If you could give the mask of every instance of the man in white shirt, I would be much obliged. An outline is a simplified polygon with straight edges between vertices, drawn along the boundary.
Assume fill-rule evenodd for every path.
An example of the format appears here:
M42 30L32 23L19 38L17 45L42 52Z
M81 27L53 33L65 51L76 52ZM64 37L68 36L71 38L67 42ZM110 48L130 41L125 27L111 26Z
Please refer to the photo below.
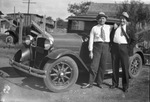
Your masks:
M120 24L117 28L113 28L111 32L110 39L111 52L112 58L112 67L113 71L112 78L112 86L109 88L113 89L118 87L119 83L119 68L121 63L122 71L122 81L123 91L126 92L128 91L129 83L129 76L128 72L129 66L129 56L133 55L133 47L134 47L136 42L135 35L132 33L130 33L130 29L128 28L131 26L128 26L129 16L127 13L128 12L123 12L120 18Z
M106 70L106 66L108 51L110 39L110 35L111 27L110 25L106 25L105 23L107 19L107 16L104 14L106 13L100 12L97 17L96 19L97 19L98 24L96 25L91 29L89 43L89 49L90 53L89 55L92 60L90 68L89 77L89 83L87 85L80 87L83 88L91 88L93 85L94 81L96 81L98 87L101 88L102 88L101 84L103 83L105 68Z

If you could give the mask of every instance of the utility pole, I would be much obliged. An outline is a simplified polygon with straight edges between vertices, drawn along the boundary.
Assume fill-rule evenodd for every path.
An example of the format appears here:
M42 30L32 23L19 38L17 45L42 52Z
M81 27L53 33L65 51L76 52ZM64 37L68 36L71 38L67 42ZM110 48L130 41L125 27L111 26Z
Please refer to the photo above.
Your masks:
M19 44L22 44L22 38L23 28L24 16L23 14L19 13L20 24L19 27Z
M37 2L32 2L29 0L27 2L23 2L23 3L27 3L28 5L27 14L29 14L30 6L30 4L35 4Z
M12 19L16 20L15 8L15 5L14 7L14 18Z

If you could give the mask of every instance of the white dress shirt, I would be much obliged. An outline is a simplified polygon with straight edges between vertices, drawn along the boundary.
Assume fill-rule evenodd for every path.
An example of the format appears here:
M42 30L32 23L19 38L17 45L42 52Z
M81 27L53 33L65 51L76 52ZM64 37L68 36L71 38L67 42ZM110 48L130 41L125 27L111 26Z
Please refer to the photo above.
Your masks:
M116 43L121 44L127 44L127 41L125 36L123 36L125 35L121 36L122 31L121 30L121 26L119 26L116 30L115 32L113 41ZM124 25L123 28L126 33L126 25Z
M103 39L101 37L101 28L102 26L101 25L97 25L92 28L90 33L89 46L89 51L92 51L93 49L93 43L96 42L110 42L110 33L112 26L104 24L103 27L105 34L105 41L103 41Z

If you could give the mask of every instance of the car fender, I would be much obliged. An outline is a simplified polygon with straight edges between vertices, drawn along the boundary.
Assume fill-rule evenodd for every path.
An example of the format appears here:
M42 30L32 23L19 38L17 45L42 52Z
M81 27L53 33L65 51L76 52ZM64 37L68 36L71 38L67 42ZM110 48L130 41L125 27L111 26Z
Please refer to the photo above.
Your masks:
M145 64L144 55L142 50L138 48L134 47L133 53L136 54L136 53L140 55L142 59L142 63Z
M49 57L51 59L57 59L63 56L68 55L73 55L78 57L78 55L72 51L68 49L58 49L54 50L45 57Z
M133 52L134 50L134 53L138 52L142 52L142 50L138 48L134 47Z
M16 31L8 30L6 31L5 32L5 33L9 32L9 35L6 36L12 36L14 40L13 44L14 43L15 45L18 41L18 35L14 32Z
M20 49L15 53L15 54L13 59L18 62L22 61L26 61L30 59L31 57L31 52L29 48L24 47Z
M48 60L50 60L54 61L60 58L60 57L67 56L71 57L77 64L79 66L81 67L79 68L83 68L86 69L87 72L89 70L85 64L82 60L77 54L72 51L68 49L57 49L55 50L54 50L47 55L42 61L41 65L40 66L40 67L42 70L45 64L45 62L46 64Z

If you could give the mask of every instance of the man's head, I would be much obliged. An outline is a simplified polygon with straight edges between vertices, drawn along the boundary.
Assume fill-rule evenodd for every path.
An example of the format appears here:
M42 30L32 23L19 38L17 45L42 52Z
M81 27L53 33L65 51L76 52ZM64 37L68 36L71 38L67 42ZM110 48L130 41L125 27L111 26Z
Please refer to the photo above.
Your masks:
M120 15L120 19L121 25L124 25L128 23L129 21L129 16L127 12L123 12L121 16Z
M96 18L98 23L98 24L103 25L104 25L107 19L107 17L104 12L100 12L97 16Z

